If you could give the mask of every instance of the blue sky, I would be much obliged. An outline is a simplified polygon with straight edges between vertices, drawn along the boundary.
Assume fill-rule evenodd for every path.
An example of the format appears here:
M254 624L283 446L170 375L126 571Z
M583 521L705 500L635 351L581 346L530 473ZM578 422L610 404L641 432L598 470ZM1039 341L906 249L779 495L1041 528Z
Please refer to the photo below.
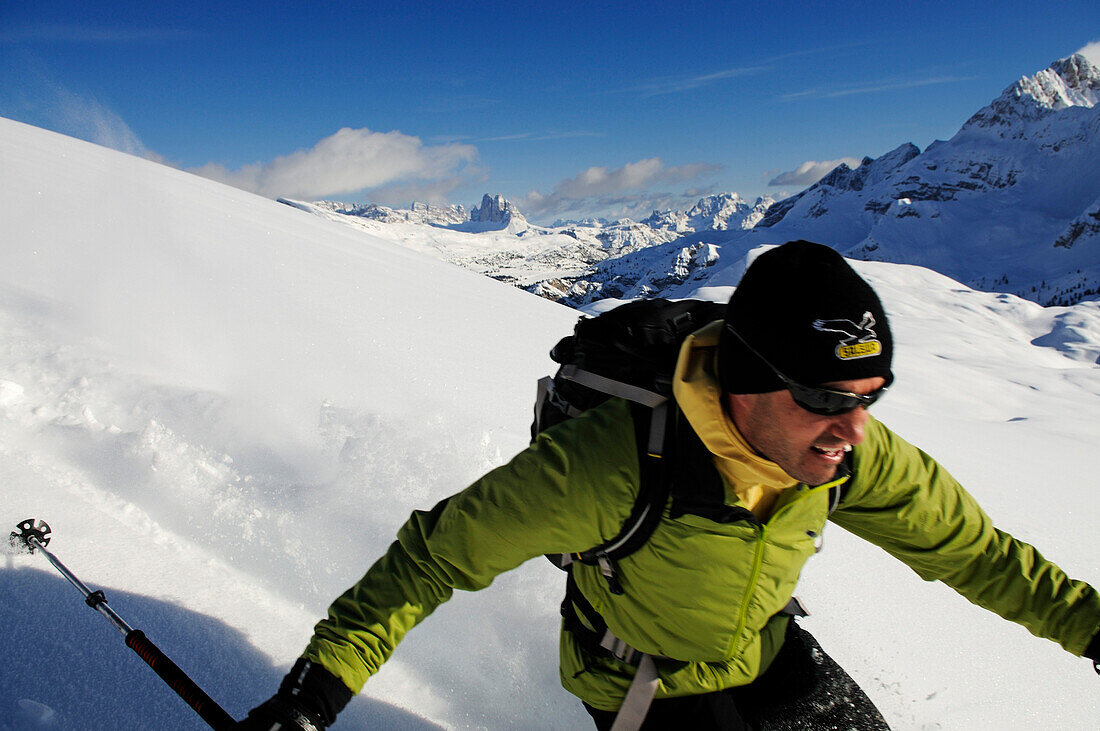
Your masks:
M475 205L486 192L505 194L536 222L596 215L642 217L655 208L686 208L704 194L734 191L749 199L795 193L836 161L875 157L909 141L921 146L952 136L966 119L1017 79L1100 40L1100 2L848 2L795 3L685 2L400 3L18 2L0 2L0 115L146 156L266 195L407 205L412 199Z

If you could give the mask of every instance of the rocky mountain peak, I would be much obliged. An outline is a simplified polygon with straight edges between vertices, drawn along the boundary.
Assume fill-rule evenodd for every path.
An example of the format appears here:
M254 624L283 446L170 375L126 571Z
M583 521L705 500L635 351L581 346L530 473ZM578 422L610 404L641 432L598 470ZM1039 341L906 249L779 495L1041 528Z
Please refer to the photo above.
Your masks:
M756 224L758 228L771 228L781 221L804 200L814 200L812 217L819 217L826 212L826 203L831 198L852 193L858 194L865 189L879 184L895 175L899 169L921 154L920 149L910 141L877 158L864 157L855 170L843 162L812 186L790 198L781 201L769 207Z
M1093 108L1100 99L1100 70L1081 54L1075 54L1055 62L1049 67L1030 77L1024 77L1009 87L992 103L979 111L964 124L963 130L975 128L1003 128L1015 126L1022 122L1035 121L1043 118L1054 112L1072 107Z
M470 221L476 223L497 223L506 225L514 220L525 221L524 217L514 205L499 194L495 195L485 194L480 205L473 208L470 213Z
M722 231L732 229L746 230L751 228L763 217L764 213L775 200L769 197L759 197L754 204L750 204L734 191L712 195L701 199L688 211L655 211L641 223L655 229L681 232Z
M738 193L734 192L716 194L700 199L696 205L687 213L691 216L702 215L712 215L727 210L735 209L748 205Z
M1065 82L1068 90L1076 99L1073 105L1094 107L1100 98L1100 68L1093 64L1083 54L1075 54L1067 58L1057 61L1050 67L1049 71L1055 74Z

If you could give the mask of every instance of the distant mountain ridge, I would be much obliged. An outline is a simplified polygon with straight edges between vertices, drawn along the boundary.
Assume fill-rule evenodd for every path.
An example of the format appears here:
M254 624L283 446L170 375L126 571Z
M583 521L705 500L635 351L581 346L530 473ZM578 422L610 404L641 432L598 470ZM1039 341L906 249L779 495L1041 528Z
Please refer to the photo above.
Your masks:
M487 195L467 214L462 206L439 207L415 203L411 211L324 202L296 205L343 218L433 227L431 253L576 308L606 297L627 298L667 295L703 282L759 245L804 238L827 243L851 258L923 265L976 288L1013 293L1046 305L1071 304L1100 293L1100 70L1077 53L1007 87L1001 95L970 117L950 140L933 142L923 152L910 141L877 158L865 157L855 170L843 163L812 186L779 202L764 197L750 204L734 192L704 197L688 211L655 211L643 220L560 222L549 228L529 224L515 205L500 195ZM424 246L394 229L388 232L407 245ZM372 231L387 237L386 228Z
M339 214L373 220L385 223L417 223L433 225L450 225L462 223L469 220L469 214L463 206L458 204L442 207L414 201L410 210L395 209L377 204L352 204L327 201L319 201L311 205ZM296 202L287 199L281 199L279 201L293 206Z
M417 202L409 212L371 204L362 205L325 201L311 203L281 199L284 203L317 215L360 227L382 237L574 307L610 296L650 296L669 286L697 278L718 260L718 248L686 238L716 236L725 232L751 230L774 201L763 197L750 204L734 192L701 198L689 211L655 211L641 223L625 219L610 223L605 221L561 222L550 228L529 223L515 204L500 195L486 194L468 215L462 206L439 207Z
M1068 304L1100 293L1100 223L1097 219L1100 196L1100 71L1082 55L1074 55L1008 87L996 100L973 115L950 140L933 142L923 153L910 142L852 171L843 165L806 190L773 206L743 244L779 243L795 236L825 241L852 258L924 265L978 288L1012 292L1044 304Z
M700 199L694 207L685 213L668 210L661 212L656 211L641 222L655 229L668 229L680 232L718 231L731 229L731 225L736 229L745 230L752 228L762 220L766 211L775 201L771 198L760 198L753 204L749 204L736 193L723 193Z

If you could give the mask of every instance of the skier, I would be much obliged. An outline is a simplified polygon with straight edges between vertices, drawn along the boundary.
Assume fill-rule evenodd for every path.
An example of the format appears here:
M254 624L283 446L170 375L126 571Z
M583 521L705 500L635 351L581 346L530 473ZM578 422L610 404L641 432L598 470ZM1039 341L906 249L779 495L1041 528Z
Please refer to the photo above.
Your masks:
M875 292L833 249L801 240L764 252L748 269L726 307L725 317L692 333L681 347L673 384L677 417L705 448L694 462L677 458L672 479L687 484L710 471L719 475L719 502L666 509L646 543L620 562L613 582L604 566L575 563L570 568L561 642L560 670L563 687L580 698L598 728L679 727L703 729L888 728L874 704L793 618L801 613L791 593L828 519L883 548L928 580L941 580L971 601L1062 645L1068 652L1100 661L1100 596L1089 584L1069 578L1031 547L996 529L974 500L938 463L888 430L866 411L891 386L893 341L885 312ZM405 633L459 589L480 590L501 573L542 554L578 552L607 540L627 520L639 490L641 458L630 404L612 399L538 435L531 447L427 512L416 511L398 533L397 540L356 585L334 601L303 653L272 698L252 710L239 729L320 729L326 727L392 652Z

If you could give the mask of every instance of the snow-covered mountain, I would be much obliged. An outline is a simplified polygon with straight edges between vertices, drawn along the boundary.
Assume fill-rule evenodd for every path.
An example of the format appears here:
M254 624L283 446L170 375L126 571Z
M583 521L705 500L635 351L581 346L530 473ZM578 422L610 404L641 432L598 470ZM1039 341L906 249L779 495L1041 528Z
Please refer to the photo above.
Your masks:
M360 216L353 205L326 202L313 203L283 199L283 203L462 267L524 289L534 289L542 283L576 279L591 267L606 258L647 248L676 238L678 234L631 222L605 226L566 225L549 229L529 224L515 206L501 197L486 195L481 205L474 209L489 220L475 220L419 222L410 219L407 211L398 211L382 220L377 215Z
M312 204L319 209L339 214L387 223L414 223L441 226L460 224L469 220L469 214L462 205L454 204L443 207L415 201L409 210L396 209L376 204L353 204L329 201L320 201ZM283 203L297 207L297 202L287 199L278 199Z
M736 249L802 237L828 242L850 257L917 264L932 268L979 288L1012 292L1044 304L1066 304L1100 293L1100 69L1076 54L1008 87L995 101L972 116L951 140L935 142L922 152L910 142L853 170L843 165L800 194L776 204Z
M760 198L753 204L749 204L736 193L724 193L700 199L695 206L686 212L666 211L654 213L641 222L655 229L667 229L682 233L691 233L707 231L742 230L752 229L763 218L768 208L774 203L774 199L768 197Z
M417 203L411 211L324 201L313 203L281 199L283 203L328 219L344 223L568 305L580 306L601 298L625 296L627 292L652 293L674 281L682 282L702 270L695 264L716 253L704 244L687 240L692 236L750 229L773 201L765 197L750 205L735 194L723 194L701 199L689 212L656 211L642 223L626 219L614 222L561 222L553 227L540 227L528 222L515 204L499 195L485 195L468 217L456 221L450 213L464 210L460 207L441 208ZM643 263L654 257L668 257L670 262L657 265ZM433 221L418 215L419 211L436 212Z
M698 280L718 258L717 249L705 240L721 233L747 231L759 222L775 200L761 197L751 204L732 192L702 198L689 211L655 211L640 223L627 219L611 222L596 220L557 223L549 228L530 224L515 205L500 195L486 194L464 219L456 220L464 210L460 205L443 208L416 203L410 211L326 201L312 203L282 199L281 202L327 218L364 229L377 236L400 243L575 308L606 297L649 296L676 285ZM434 213L431 219L420 212Z
M131 624L141 629L236 718L273 691L332 598L361 576L413 510L427 508L526 446L535 380L554 367L546 352L574 323L578 313L350 227L142 159L0 118L0 528L33 516L51 522L51 550ZM897 381L874 413L898 433L926 449L965 484L1001 527L1034 544L1071 574L1099 585L1094 446L1100 439L1100 302L1045 308L1017 297L978 292L923 267L855 261L888 307L895 336ZM928 584L885 552L831 527L821 550L801 575L799 593L814 613L803 623L867 691L896 731L1000 729L1095 730L1100 701L1090 664L972 605L941 584ZM563 576L546 561L535 558L478 593L459 592L415 629L342 715L334 729L577 729L591 726L579 703L560 688L557 659ZM0 731L92 729L206 729L41 555L0 558ZM685 282L682 293L726 301L746 261L713 264L704 287ZM447 229L363 220L368 225L413 236ZM405 241L426 252L436 243Z
M996 100L972 116L950 140L933 142L924 152L910 142L852 169L843 164L805 191L777 203L765 197L750 205L734 192L704 198L688 211L656 211L640 223L591 221L541 228L520 220L514 205L497 196L485 196L473 221L426 223L487 237L478 241L373 229L376 236L420 243L427 238L435 255L577 308L602 298L667 295L700 283L756 246L806 238L830 244L852 258L916 264L931 268L978 288L1013 293L1043 304L1067 304L1100 295L1100 71L1082 55L1073 55L1009 86Z

